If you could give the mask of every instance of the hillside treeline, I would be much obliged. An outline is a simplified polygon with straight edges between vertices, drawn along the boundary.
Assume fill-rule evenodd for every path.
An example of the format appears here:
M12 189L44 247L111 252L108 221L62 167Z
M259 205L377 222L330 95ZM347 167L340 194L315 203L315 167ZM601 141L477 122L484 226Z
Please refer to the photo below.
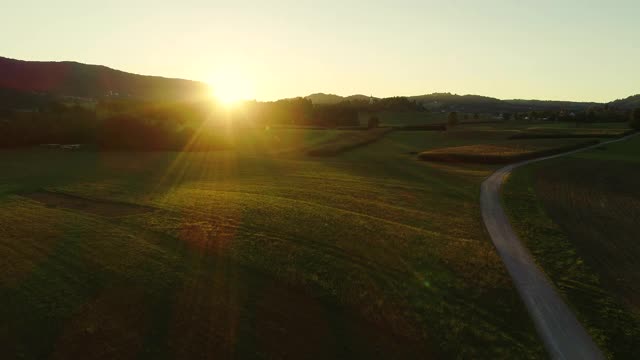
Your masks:
M379 112L428 111L420 104L405 97L367 100L363 99L353 99L334 104L314 105L309 99L301 98L288 99L271 102L246 102L229 107L210 101L143 101L127 99L109 98L97 101L74 98L51 98L39 96L36 101L30 102L21 97L0 102L0 147L15 147L54 143L61 144L91 144L102 149L173 150L187 149L204 150L230 147L229 134L240 133L244 127L264 128L272 126L304 126L328 128L361 126L358 115L362 112L371 113ZM506 113L500 114L504 121L543 120L583 123L617 121L627 121L631 116L631 112L608 105L590 107L584 111L553 110Z
M606 104L602 106L591 106L584 111L556 110L550 110L519 112L506 112L501 114L504 120L544 120L565 122L586 123L624 122L630 120L631 115L631 111L615 107Z
M153 102L112 99L100 101L90 107L71 104L67 101L53 101L44 105L22 108L0 108L0 147L33 146L43 144L92 144L103 149L177 150L181 149L206 150L228 147L229 133L238 132L247 127L265 127L277 125L327 127L359 126L357 109L344 106L313 106L310 101L299 98L274 102L247 102L230 108L210 102Z
M0 147L28 146L49 143L95 143L98 130L94 111L76 107L67 108L61 105L44 108L37 112L20 111L0 110Z

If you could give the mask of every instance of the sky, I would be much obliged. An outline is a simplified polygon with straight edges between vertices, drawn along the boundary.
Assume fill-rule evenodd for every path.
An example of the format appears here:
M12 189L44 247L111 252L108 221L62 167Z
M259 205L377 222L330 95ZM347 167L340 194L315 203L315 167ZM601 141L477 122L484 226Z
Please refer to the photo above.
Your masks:
M640 0L580 1L567 0L515 1L496 0L342 1L246 1L186 0L176 1L118 0L102 1L72 0L42 1L22 0L0 7L0 56L29 60L75 61L103 65L133 73L199 80L218 84L222 91L226 88L260 100L272 100L321 92L348 95L356 93L381 97L445 92L482 95L503 98L597 101L604 102L640 93Z

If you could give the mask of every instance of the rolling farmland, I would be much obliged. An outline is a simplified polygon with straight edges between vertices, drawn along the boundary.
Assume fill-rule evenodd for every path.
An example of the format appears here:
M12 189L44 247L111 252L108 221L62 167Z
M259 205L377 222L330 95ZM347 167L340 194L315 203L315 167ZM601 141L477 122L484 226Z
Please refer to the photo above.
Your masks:
M207 358L217 355L247 357L298 357L312 353L316 358L395 356L404 358L445 357L503 357L540 358L543 348L503 266L483 228L478 203L479 183L496 168L492 165L418 162L415 154L430 149L501 142L521 130L510 128L490 130L462 126L449 132L392 131L374 142L328 158L307 157L304 152L321 144L344 141L341 130L279 129L256 131L234 142L234 149L212 152L93 152L30 148L0 151L0 206L4 215L0 220L0 255L7 260L0 265L0 316L6 320L0 329L0 342L11 345L8 352L22 358L114 357Z
M515 171L505 187L505 204L515 228L541 266L567 300L599 345L611 356L618 358L633 358L639 349L637 339L640 334L640 323L638 297L638 267L637 224L639 220L640 198L637 185L640 178L637 169L640 140L636 137L623 143L607 145L568 157L530 165Z

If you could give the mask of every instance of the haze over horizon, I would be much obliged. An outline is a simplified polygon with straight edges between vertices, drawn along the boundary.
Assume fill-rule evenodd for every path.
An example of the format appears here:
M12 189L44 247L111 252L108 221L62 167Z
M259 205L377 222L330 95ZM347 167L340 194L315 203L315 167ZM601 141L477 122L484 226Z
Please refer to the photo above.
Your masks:
M640 72L636 70L640 59L640 48L633 45L640 35L640 27L636 19L640 4L636 1L613 1L606 4L593 1L550 1L519 3L495 0L478 4L470 0L448 3L429 1L377 2L353 1L347 4L331 0L318 5L309 1L281 1L274 5L251 0L239 5L215 1L185 1L173 4L162 4L145 0L133 3L117 0L109 4L66 0L50 4L27 0L3 9L0 19L9 31L0 32L1 56L25 60L78 62L103 65L127 72L196 80L223 85L221 92L234 92L238 95L267 101L321 92L342 95L362 94L380 97L444 92L485 95L503 99L532 99L606 102L640 92Z

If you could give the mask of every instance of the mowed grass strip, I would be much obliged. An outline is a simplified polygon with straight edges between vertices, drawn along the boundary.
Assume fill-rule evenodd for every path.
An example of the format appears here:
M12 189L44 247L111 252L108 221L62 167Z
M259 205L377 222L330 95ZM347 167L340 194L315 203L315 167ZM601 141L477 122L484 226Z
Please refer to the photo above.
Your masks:
M314 147L308 150L307 154L311 156L334 156L346 151L369 144L376 141L393 130L389 128L377 128L373 129L348 132L335 137L335 138Z
M636 359L640 346L640 250L638 239L638 226L640 219L640 138L636 137L631 139L567 157L534 164L516 170L509 179L504 189L504 202L512 223L542 268L564 296L593 337L611 359Z
M242 129L230 135L231 140L235 151L243 154L264 156L267 155L278 155L284 153L288 153L303 152L304 150L317 145L332 141L341 135L350 132L346 130L318 128L294 128L271 127L264 129Z
M505 142L493 144L468 145L466 146L450 147L424 151L418 155L419 159L427 161L450 162L461 162L495 164L515 162L564 152L592 145L597 144L598 140L576 141L568 140L560 141L543 139L545 140L524 140L516 142Z

